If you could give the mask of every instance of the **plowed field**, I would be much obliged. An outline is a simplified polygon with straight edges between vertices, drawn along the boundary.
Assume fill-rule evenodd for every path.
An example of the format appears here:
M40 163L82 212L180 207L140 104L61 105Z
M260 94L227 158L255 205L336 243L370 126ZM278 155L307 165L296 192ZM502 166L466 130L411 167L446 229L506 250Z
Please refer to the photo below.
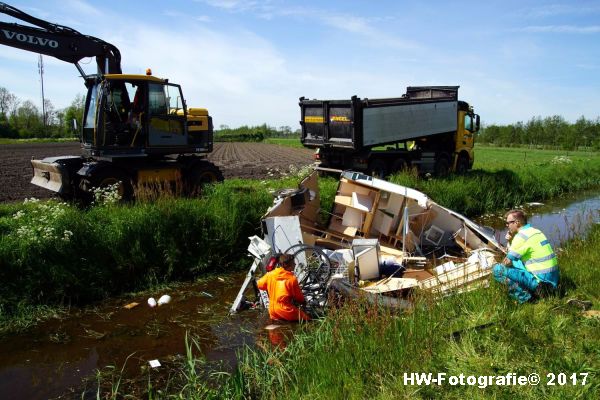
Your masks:
M220 167L226 179L234 177L260 179L267 177L275 171L288 171L291 165L299 167L312 163L312 150L292 148L272 144L254 143L215 143L214 150L207 158ZM52 192L30 184L32 169L29 161L33 158L37 159L54 156L79 155L79 143L36 143L28 144L0 145L0 202L6 202L21 201L28 197L45 198L52 197Z

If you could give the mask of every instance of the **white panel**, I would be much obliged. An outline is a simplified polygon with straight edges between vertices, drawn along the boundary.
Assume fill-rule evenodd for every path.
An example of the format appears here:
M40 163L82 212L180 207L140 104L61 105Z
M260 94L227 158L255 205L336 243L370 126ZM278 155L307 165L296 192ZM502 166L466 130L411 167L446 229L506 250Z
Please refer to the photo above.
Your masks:
M371 211L373 204L373 200L370 196L353 192L352 195L352 206L360 210L368 212Z
M362 280L378 279L380 275L379 274L379 264L377 248L375 247L371 247L361 252L355 256L356 260L356 265L359 269L359 279Z
M270 217L265 219L267 234L266 240L271 246L275 252L283 252L292 246L303 242L303 238L300 226L299 216L286 216L284 217Z
M359 229L361 229L363 220L363 212L348 206L343 214L342 225Z

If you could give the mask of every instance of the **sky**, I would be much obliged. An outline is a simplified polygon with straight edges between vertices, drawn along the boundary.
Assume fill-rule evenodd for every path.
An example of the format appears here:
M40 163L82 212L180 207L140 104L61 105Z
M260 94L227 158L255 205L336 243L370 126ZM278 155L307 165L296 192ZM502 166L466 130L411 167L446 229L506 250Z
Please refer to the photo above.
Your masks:
M589 119L600 117L600 1L481 1L319 0L175 0L163 1L105 0L99 1L69 0L51 1L3 0L16 8L41 19L66 26L111 43L121 50L124 73L143 73L150 67L155 75L181 85L188 107L203 107L209 110L215 127L267 124L274 127L289 126L294 130L299 128L299 98L333 99L401 97L407 86L436 85L460 85L459 98L472 105L484 124L506 124L529 120L533 117L559 115L573 122L582 115ZM0 45L0 84L22 100L42 104L37 54ZM83 81L74 65L44 56L44 96L57 108L67 107L77 95L85 93ZM94 59L84 59L81 64L87 74L96 72ZM0 13L0 22L19 22L13 18Z

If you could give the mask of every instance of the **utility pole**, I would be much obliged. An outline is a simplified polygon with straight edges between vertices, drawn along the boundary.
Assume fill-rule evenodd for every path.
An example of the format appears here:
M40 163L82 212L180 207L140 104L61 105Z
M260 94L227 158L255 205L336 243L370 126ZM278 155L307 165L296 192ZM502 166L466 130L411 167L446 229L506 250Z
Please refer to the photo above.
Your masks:
M41 54L39 54L38 68L40 76L41 84L41 88L42 110L42 118L44 130L45 133L46 131L46 115L45 104L44 87L43 76L44 72L43 59Z

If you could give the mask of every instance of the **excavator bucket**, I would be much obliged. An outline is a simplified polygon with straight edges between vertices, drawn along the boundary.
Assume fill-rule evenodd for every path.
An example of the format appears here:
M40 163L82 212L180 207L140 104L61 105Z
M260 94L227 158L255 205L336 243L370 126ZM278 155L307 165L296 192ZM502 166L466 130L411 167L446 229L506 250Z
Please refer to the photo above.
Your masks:
M42 160L30 160L33 168L33 176L31 183L33 184L60 194L63 194L70 191L68 171L65 166L55 161L55 158L46 158Z

